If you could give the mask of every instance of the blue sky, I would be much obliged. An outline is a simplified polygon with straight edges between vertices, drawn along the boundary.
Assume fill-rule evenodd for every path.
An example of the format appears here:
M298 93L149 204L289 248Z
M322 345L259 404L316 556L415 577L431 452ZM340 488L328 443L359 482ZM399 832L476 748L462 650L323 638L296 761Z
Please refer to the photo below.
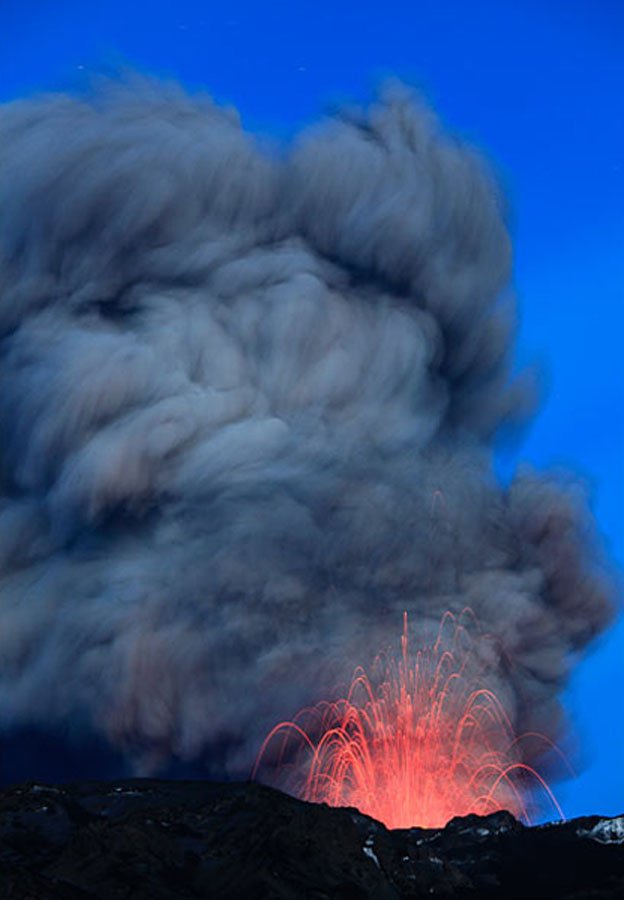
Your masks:
M624 390L622 333L624 324L624 118L620 102L624 85L624 5L618 0L388 0L230 0L224 5L197 0L107 0L4 0L0 5L0 101L35 91L79 84L87 70L128 64L199 86L238 107L248 128L286 137L337 99L367 97L383 75L397 75L422 88L449 126L480 145L493 160L511 199L516 256L515 278L522 311L519 358L543 363L548 396L518 455L541 466L564 462L590 480L599 524L611 556L624 565L624 416L620 412ZM556 789L567 815L624 812L624 623L620 621L577 669L566 700L577 727L583 770L578 778Z

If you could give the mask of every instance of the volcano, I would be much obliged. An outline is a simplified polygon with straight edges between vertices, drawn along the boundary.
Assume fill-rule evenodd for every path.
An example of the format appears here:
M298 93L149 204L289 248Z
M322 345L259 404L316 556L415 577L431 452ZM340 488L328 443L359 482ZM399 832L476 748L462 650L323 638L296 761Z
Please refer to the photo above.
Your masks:
M536 380L514 361L516 312L507 206L493 173L475 148L447 133L421 98L403 85L389 83L368 107L338 109L281 147L246 132L237 111L170 83L132 76L101 82L79 96L47 94L0 106L0 733L7 742L22 729L94 744L117 755L116 775L161 776L188 765L212 779L247 779L268 733L307 708L336 739L306 735L317 758L299 796L369 810L391 825L442 825L456 814L493 812L503 807L528 820L523 772L538 777L542 753L568 732L560 697L574 665L612 619L613 585L583 484L565 473L520 468L506 481L496 474L496 449L529 422L535 407ZM370 671L376 654L395 640L405 611L417 659L399 656L394 669ZM448 650L436 642L441 621L460 622L470 608L481 633L463 659L463 636ZM347 694L337 692L359 666L366 670ZM396 809L405 796L420 797L417 808Z

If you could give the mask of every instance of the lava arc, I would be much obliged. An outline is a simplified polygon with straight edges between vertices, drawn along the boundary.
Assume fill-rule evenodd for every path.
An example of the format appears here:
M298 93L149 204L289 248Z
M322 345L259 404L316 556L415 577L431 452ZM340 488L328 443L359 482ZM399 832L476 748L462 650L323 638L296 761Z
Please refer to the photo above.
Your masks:
M354 806L392 828L416 826L441 827L455 815L487 814L503 808L529 823L544 799L561 818L563 814L543 775L523 761L522 742L537 735L516 736L503 702L486 683L479 663L479 646L489 638L480 634L471 611L466 609L458 616L445 612L434 642L412 652L409 645L408 618L404 612L400 653L384 652L376 657L370 673L358 666L346 696L302 709L291 721L280 722L268 734L257 757L253 776L265 775L271 759L275 785L303 799L338 806Z

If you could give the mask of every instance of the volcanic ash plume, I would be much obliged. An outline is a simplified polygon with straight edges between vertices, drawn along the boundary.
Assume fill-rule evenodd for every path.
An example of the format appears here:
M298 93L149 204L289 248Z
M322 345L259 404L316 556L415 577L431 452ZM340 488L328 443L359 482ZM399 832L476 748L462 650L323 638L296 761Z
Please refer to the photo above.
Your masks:
M5 731L33 724L54 730L71 720L123 750L139 773L160 771L171 759L215 761L218 749L228 774L247 776L263 737L274 722L327 695L401 631L402 611L407 610L413 635L431 636L444 612L471 607L488 639L479 665L521 729L537 728L555 738L561 724L557 696L577 655L609 620L610 604L582 491L526 470L503 488L492 474L492 444L500 430L523 419L532 405L528 386L509 380L515 309L509 293L510 247L498 190L475 152L442 134L434 117L401 87L389 88L368 111L346 111L306 132L290 148L268 148L243 131L235 111L157 83L111 84L82 99L59 95L11 103L0 109L0 454L0 727Z

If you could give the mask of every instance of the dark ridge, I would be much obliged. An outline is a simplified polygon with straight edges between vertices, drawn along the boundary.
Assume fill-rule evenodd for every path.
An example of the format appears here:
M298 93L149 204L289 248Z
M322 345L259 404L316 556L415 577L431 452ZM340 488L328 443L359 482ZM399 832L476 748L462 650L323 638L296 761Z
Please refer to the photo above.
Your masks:
M275 900L394 900L401 898L433 897L568 900L620 898L624 897L624 817L608 819L595 816L527 828L506 812L453 819L443 830L414 828L392 831L354 809L338 809L302 802L261 784L131 779L116 781L88 781L60 786L27 782L0 791L0 898L34 898L40 900L112 900L116 898L189 898Z

